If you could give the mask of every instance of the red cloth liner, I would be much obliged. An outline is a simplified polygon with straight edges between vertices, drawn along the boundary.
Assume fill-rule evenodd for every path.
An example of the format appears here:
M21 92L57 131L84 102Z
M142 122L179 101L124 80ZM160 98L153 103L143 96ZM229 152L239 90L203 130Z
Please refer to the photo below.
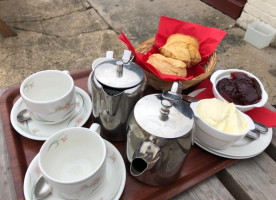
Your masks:
M259 108L255 108L244 113L251 117L251 119L260 123L264 124L268 127L275 127L276 125L276 112L274 112L264 107L257 107ZM195 90L203 88L207 88L195 97L199 99L213 98L215 98L214 97L212 89L212 84L210 80L209 79L205 79L197 86Z
M161 16L159 25L157 33L155 39L156 45L152 46L152 50L148 51L146 55L141 53L135 52L134 48L126 36L125 36L121 30L121 35L117 36L121 41L125 43L136 59L136 63L141 66L144 70L149 71L153 73L161 79L167 81L178 81L189 80L206 72L202 69L202 65L206 64L209 60L208 56L210 56L215 50L219 43L227 33L217 28L213 28L174 19L163 16ZM187 69L187 77L183 77L179 76L163 74L151 65L146 62L151 54L155 53L159 53L158 48L163 46L166 42L167 38L174 33L180 33L192 36L198 39L200 46L199 51L203 60L198 64L192 67Z

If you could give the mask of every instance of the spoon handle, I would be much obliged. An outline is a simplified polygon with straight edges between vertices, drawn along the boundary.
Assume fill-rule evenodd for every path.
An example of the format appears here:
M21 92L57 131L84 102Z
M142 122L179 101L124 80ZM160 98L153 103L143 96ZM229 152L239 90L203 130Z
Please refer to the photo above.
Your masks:
M256 131L252 130L254 131L250 131L245 135L248 137L256 140L257 139L260 137L260 133Z
M268 131L268 127L263 124L262 124L258 122L254 121L255 125L255 129L259 132L262 133L266 133Z

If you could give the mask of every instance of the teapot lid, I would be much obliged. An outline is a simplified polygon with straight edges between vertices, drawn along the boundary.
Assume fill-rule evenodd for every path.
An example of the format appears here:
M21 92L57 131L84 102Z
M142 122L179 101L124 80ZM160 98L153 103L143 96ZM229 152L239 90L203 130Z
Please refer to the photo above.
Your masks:
M163 94L153 94L152 95L148 95L139 100L135 106L134 111L134 116L139 126L147 132L153 135L164 138L175 138L180 137L186 134L193 128L194 124L194 116L193 112L188 103L183 101L179 98L174 100L166 98Z
M135 63L133 62L124 63L122 60L109 60L99 64L95 69L95 76L96 78L100 83L112 88L122 89L127 88L131 88L141 83L144 79L144 73L141 67Z

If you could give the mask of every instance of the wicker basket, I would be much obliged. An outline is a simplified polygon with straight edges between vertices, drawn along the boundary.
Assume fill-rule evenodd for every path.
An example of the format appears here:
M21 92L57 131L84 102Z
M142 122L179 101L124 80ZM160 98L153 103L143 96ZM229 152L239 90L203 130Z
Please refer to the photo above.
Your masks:
M192 79L184 81L180 81L182 82L182 89L186 89L197 84L203 80L209 77L215 69L217 60L215 51L213 54L211 54L209 58L210 60L208 63L203 66L202 66L205 71L205 73L198 76ZM165 81L161 79L154 74L150 72L146 71L144 71L147 77L148 81L148 85L149 85L158 90L170 90L173 83L173 81ZM155 38L151 38L142 43L136 48L135 49L136 52L145 54L151 49L154 44L155 46Z

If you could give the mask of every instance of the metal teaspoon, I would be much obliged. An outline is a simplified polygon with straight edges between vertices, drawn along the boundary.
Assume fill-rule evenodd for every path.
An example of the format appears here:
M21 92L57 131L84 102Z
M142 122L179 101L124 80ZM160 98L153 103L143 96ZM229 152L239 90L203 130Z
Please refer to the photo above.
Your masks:
M46 197L51 193L51 189L49 185L45 182L45 180L42 175L37 182L35 186L34 193L35 199L40 200L40 199L44 199Z
M19 112L17 116L17 120L20 122L23 122L30 119L31 117L29 111L27 109L23 109L23 110Z

